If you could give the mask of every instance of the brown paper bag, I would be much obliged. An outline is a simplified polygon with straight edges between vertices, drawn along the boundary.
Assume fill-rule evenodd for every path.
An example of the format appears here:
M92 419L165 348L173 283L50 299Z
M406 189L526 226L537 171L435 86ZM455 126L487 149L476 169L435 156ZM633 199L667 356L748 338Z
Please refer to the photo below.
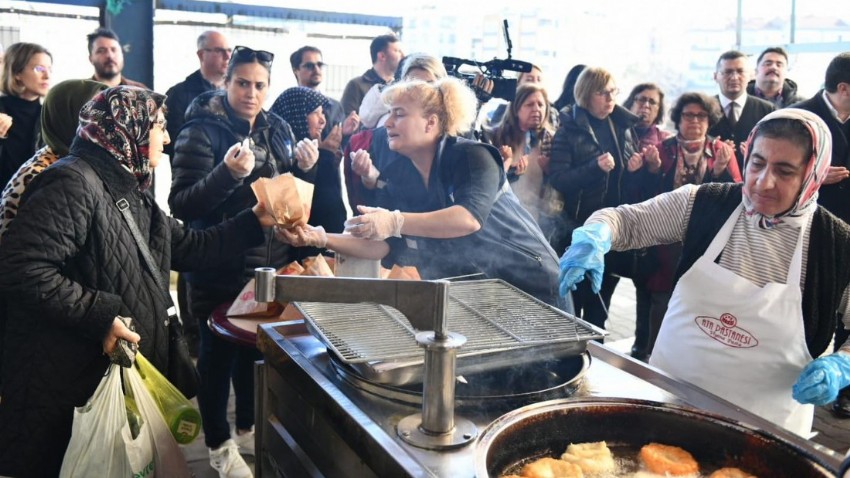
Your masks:
M255 280L251 279L243 288L228 310L226 315L229 317L275 317L283 313L284 305L276 302L268 303L260 303L255 300Z
M294 177L290 172L273 178L260 178L250 185L256 197L265 204L275 218L277 224L282 227L291 228L301 225L306 225L309 218L314 189L314 185Z
M259 303L254 300L255 279L251 279L243 288L227 312L227 317L253 317L257 318L276 317L282 313L286 304L282 304L277 302L269 303ZM305 269L296 261L293 262L277 270L275 274L282 275L300 275Z
M303 260L305 271L300 275L310 276L333 277L334 275L324 256L320 254L314 257L307 258Z
M421 278L416 267L412 266L400 266L396 264L392 268L386 278L388 279L405 280L421 280Z

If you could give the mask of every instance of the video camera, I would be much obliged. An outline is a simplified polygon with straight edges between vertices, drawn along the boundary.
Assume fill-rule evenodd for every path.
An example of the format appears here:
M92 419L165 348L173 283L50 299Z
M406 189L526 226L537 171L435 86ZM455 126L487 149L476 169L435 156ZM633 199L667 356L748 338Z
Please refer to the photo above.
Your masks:
M517 84L517 78L503 78L503 72L507 70L522 73L532 71L533 64L523 61L511 59L512 44L508 32L508 21L503 19L503 32L507 47L508 59L495 59L485 62L443 56L442 61L448 74L463 80L478 93L477 89L473 87L473 82L477 73L467 71L461 72L460 67L464 65L475 66L483 76L493 81L494 87L489 95L509 101L514 100Z

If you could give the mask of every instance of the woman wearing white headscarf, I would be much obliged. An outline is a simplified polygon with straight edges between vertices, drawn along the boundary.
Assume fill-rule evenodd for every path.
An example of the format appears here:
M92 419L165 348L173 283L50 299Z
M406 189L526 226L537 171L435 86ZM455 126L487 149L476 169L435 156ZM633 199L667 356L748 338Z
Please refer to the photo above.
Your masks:
M677 378L699 386L747 410L801 435L811 430L814 404L824 404L835 399L839 389L850 382L850 343L835 354L812 361L827 349L839 314L850 324L847 287L850 282L850 228L817 204L817 191L825 178L831 158L831 138L828 128L818 116L799 109L782 109L762 118L748 138L744 184L718 183L685 186L643 203L599 210L574 232L573 243L561 259L561 293L568 291L588 272L595 284L601 280L604 254L610 249L621 250L683 241L684 247L669 308L665 315L650 363Z

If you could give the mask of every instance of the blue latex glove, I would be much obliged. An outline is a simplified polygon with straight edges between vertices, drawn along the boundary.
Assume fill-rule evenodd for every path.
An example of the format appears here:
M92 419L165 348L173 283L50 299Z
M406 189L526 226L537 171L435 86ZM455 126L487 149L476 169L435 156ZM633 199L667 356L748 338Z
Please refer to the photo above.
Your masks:
M604 270L604 255L611 249L611 230L606 223L599 222L589 224L575 229L572 234L572 244L567 249L560 260L560 268L559 279L561 296L566 296L569 290L576 290L576 284L584 279L585 273L589 275L592 282L591 286L594 293L598 293L601 288L602 279Z
M793 387L793 398L797 401L804 404L825 405L836 400L840 390L850 385L850 355L840 352L816 359L808 364L803 370Z

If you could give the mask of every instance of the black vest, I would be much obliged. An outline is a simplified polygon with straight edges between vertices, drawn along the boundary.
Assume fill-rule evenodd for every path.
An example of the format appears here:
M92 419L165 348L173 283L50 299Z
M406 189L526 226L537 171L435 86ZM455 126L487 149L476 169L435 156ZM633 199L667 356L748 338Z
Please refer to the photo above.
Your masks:
M842 296L850 281L850 227L819 205L814 215L810 232L806 273L802 307L807 347L811 355L815 358L825 351L835 331L840 314L838 310ZM683 244L683 252L675 275L674 286L682 275L702 256L724 223L742 201L742 184L710 183L700 186L697 192Z

